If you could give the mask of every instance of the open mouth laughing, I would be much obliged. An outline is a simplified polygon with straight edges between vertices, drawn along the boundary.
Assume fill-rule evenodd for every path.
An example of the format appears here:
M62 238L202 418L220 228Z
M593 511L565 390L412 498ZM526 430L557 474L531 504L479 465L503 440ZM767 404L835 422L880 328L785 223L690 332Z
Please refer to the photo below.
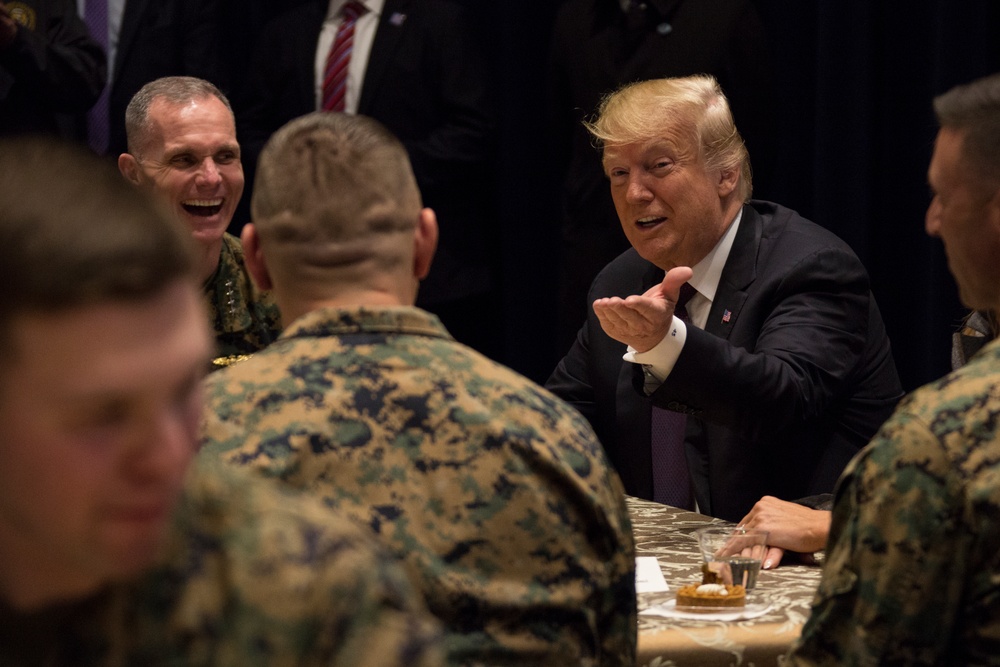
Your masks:
M192 215L203 217L211 217L218 214L221 211L224 200L220 198L216 199L188 200L181 203L185 211Z

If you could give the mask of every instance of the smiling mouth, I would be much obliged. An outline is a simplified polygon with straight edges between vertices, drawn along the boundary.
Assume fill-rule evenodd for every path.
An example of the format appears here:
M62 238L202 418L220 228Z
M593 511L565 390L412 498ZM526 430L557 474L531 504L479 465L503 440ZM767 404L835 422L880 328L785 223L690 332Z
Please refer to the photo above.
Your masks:
M181 203L185 211L192 215L203 217L210 217L220 213L224 199L207 199L205 200L189 200Z

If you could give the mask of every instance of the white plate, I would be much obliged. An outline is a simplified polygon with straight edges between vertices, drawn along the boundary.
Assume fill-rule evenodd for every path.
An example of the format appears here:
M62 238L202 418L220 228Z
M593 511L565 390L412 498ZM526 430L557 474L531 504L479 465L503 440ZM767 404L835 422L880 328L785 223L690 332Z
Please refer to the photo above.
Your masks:
M713 611L689 611L690 608L677 609L676 598L651 607L639 613L643 615L667 618L674 618L721 621L732 621L752 619L760 616L770 611L773 606L767 598L758 595L748 600L746 606L740 609Z

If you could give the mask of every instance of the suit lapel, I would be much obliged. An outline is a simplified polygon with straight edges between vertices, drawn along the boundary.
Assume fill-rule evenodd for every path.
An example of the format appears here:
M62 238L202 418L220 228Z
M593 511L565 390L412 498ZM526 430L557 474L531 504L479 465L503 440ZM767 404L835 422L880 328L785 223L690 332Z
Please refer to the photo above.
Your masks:
M744 205L741 222L722 273L717 291L704 330L727 340L747 298L746 288L756 279L756 264L762 233L762 220L753 207Z
M358 114L368 114L381 82L393 59L400 40L409 23L407 12L412 0L386 0L379 20L379 24L373 41L365 74L358 106Z
M127 0L125 4L113 71L116 79L122 63L137 36L139 28L149 0Z
M302 13L301 23L291 26L292 30L300 31L301 37L308 35L308 39L300 39L292 35L285 35L285 39L292 45L291 49L294 55L290 61L296 65L288 68L293 71L296 79L295 85L301 100L309 100L308 108L317 109L316 94L316 74L315 65L319 39L328 11L329 2L315 2L308 5Z

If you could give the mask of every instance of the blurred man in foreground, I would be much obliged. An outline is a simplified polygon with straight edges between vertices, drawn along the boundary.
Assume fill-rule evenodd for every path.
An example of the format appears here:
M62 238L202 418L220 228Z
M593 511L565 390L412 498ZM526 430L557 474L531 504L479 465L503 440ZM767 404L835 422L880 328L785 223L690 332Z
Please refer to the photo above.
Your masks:
M199 250L199 273L216 338L218 365L225 365L228 358L250 354L266 346L281 332L280 313L269 295L256 290L244 266L243 250L238 239L226 232L243 191L244 179L232 110L226 97L212 83L192 77L165 77L145 85L132 99L126 111L126 128L130 152L119 155L119 169L129 182L160 195L177 218L189 227Z
M919 664L995 664L1000 632L1000 413L1000 342L993 340L956 371L908 395L872 441L848 466L837 487L825 565L810 617L790 655L792 665ZM933 196L926 218L927 233L941 238L963 302L972 309L995 313L1000 305L1000 125L1000 74L954 88L934 100L934 107L940 125L928 174Z
M404 576L351 525L304 499L291 498L257 480L201 470L189 471L201 410L201 382L210 348L190 241L179 227L100 159L50 141L6 142L0 153L0 276L5 286L0 303L0 664L371 665L437 664L434 625L414 596Z
M622 487L585 419L545 390L454 340L432 314L414 307L419 282L429 270L438 236L434 211L424 208L404 146L378 122L363 116L316 112L287 124L273 136L261 154L252 203L252 221L242 231L248 265L260 287L272 288L289 325L277 342L251 359L216 373L208 383L203 455L250 467L310 491L378 536L404 563L434 612L444 622L449 660L455 664L524 665L632 665L636 640L634 548Z

